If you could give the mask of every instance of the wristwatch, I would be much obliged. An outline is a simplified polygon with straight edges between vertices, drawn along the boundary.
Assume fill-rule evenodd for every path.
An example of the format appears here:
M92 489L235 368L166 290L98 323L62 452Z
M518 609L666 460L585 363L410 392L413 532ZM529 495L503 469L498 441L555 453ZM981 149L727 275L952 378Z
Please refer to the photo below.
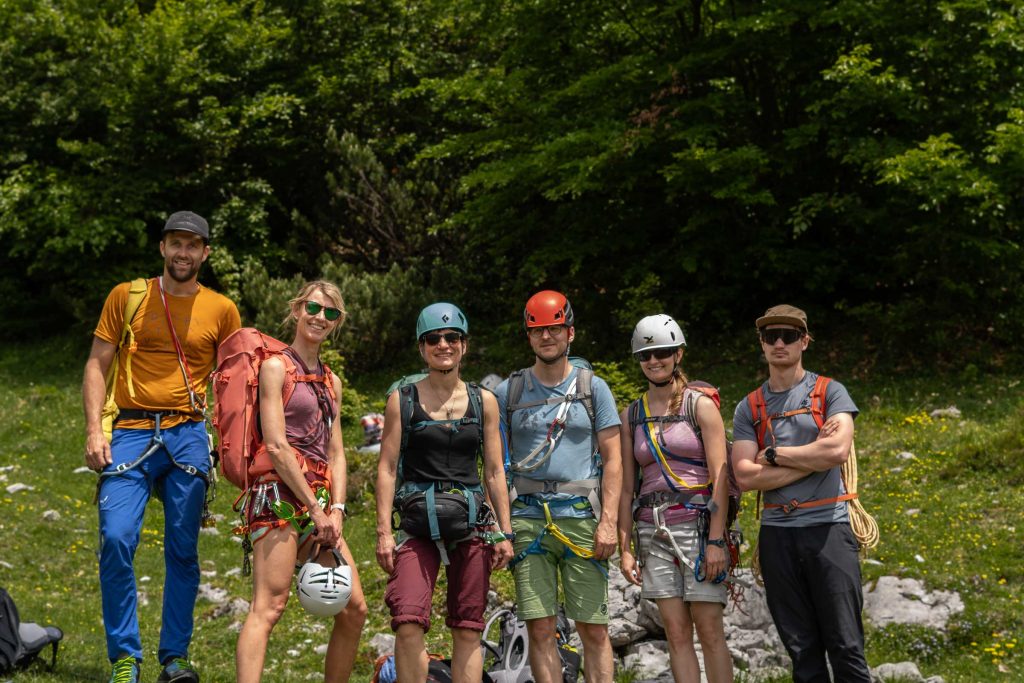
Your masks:
M343 517L347 516L346 507L345 503L335 503L331 505L331 510L341 510Z
M719 547L724 549L726 546L726 542L724 538L712 539L708 539L706 544Z
M516 537L516 533L514 532L503 532L502 534L506 540L511 541L509 542L514 542Z
M777 454L776 450L774 446L768 446L764 452L764 456L767 462L772 466L778 467L778 464L776 461Z

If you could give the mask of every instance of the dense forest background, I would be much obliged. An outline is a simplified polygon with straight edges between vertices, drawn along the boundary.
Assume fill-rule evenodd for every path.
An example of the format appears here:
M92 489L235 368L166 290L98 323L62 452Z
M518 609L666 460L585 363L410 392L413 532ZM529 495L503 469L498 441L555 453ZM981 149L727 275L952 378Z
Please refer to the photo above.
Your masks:
M665 311L680 319L690 336L727 354L731 344L752 345L752 320L769 305L785 301L807 308L815 335L864 366L1016 365L1024 326L1021 237L1024 185L1024 5L1015 1L800 0L746 1L528 0L248 0L0 0L0 313L3 339L90 329L112 284L160 269L156 243L166 214L187 207L211 220L214 249L202 280L237 299L247 322L277 322L280 301L298 279L325 275L341 282L352 313L341 347L350 368L369 368L411 344L414 312L437 297L461 304L483 353L502 359L524 351L517 330L524 300L542 286L569 294L580 321L580 352L596 359L623 356L632 325L644 314Z

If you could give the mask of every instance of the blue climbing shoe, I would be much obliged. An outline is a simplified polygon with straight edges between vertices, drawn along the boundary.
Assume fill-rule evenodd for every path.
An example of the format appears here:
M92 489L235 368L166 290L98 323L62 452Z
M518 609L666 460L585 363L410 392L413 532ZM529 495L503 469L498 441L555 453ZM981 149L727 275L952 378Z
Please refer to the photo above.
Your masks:
M199 676L197 672L187 659L178 657L173 659L166 664L156 683L199 683Z
M132 656L126 655L115 661L113 665L109 683L139 683L140 673L139 661Z

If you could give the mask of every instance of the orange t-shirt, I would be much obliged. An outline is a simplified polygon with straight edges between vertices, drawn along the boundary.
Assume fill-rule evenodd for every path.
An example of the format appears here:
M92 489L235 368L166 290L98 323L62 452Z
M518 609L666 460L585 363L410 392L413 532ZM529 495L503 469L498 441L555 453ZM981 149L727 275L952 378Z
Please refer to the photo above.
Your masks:
M173 410L187 412L191 410L188 394L161 298L157 278L149 279L147 292L131 324L135 336L136 350L131 356L131 367L135 398L131 398L128 390L126 364L128 349L123 349L114 359L120 364L114 399L120 408L156 411ZM226 297L200 285L196 295L186 297L166 295L167 305L194 384L193 389L198 396L205 396L208 378L215 365L217 346L240 326L240 316L234 303ZM126 281L113 288L107 298L94 336L115 345L119 342L130 285ZM149 428L153 422L142 420L122 420L117 423L118 428ZM161 427L171 427L186 421L188 417L175 415L162 422Z

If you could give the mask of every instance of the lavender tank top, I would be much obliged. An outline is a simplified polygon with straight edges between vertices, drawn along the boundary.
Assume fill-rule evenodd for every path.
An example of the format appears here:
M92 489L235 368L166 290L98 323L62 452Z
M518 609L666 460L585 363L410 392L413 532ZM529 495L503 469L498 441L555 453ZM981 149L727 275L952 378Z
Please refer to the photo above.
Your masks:
M704 467L674 459L665 454L670 471L691 486L708 482L709 475L703 443L688 423L684 421L652 423L653 439L657 439L660 430L660 443L663 453L667 449L676 455L703 462ZM639 424L633 435L633 455L642 472L641 495L659 491L673 491L663 475L662 467L649 445L645 425ZM696 520L699 512L676 505L667 509L663 516L667 524ZM641 508L637 516L640 521L653 523L653 514L651 508ZM678 414L683 415L687 404L685 399ZM685 392L695 391L687 388Z
M284 410L286 437L289 443L306 458L327 462L327 448L330 438L330 429L328 425L328 418L333 418L337 410L337 401L332 401L326 387L309 382L296 382L293 393ZM296 372L300 374L322 374L325 369L318 361L315 373L309 371L295 352L289 346L285 351L296 365Z

